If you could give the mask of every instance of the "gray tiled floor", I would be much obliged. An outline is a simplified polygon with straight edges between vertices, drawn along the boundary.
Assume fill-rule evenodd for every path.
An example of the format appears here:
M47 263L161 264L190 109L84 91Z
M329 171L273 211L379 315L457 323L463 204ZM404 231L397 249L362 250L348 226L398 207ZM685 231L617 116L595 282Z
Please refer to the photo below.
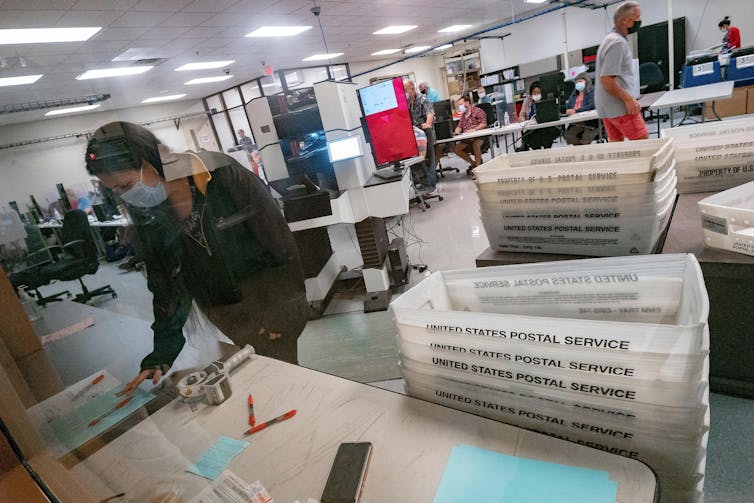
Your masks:
M375 386L402 393L403 381L397 378L395 330L386 313L366 315L362 312L362 297L357 290L336 296L322 319L310 323L300 341L300 357L304 363L314 368L356 379L373 382ZM432 207L424 213L415 206L400 223L393 219L393 234L405 236L409 244L408 251L412 263L424 263L432 270L439 270L474 267L474 258L489 245L479 219L474 184L465 174L461 161L452 157L442 161L462 168L460 174L451 173L439 181L438 187L445 201L432 200ZM707 461L707 473L705 489L707 503L754 502L754 400L713 394L711 398L712 420ZM111 283L120 296L114 301L104 298L99 307L151 321L151 300L143 274L132 272L123 274L111 264L105 264L95 276L84 279L92 287ZM353 228L339 226L331 232L334 249L343 251L344 263L351 267L359 266L353 243ZM411 285L421 281L425 275L413 271ZM60 291L62 284L52 286L51 291ZM374 360L364 369L364 359ZM78 291L77 284L72 284L72 291Z

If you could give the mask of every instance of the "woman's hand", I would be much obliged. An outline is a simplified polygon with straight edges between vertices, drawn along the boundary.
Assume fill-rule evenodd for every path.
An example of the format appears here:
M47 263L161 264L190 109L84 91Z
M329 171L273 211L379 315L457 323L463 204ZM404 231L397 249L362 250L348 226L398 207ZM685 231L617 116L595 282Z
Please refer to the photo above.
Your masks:
M142 371L139 375L127 384L121 391L116 394L116 396L121 396L125 394L132 394L145 379L152 378L152 383L156 385L163 375L163 371L159 369L147 369Z
M567 115L572 115L576 113L575 110L576 109L567 109L566 112Z

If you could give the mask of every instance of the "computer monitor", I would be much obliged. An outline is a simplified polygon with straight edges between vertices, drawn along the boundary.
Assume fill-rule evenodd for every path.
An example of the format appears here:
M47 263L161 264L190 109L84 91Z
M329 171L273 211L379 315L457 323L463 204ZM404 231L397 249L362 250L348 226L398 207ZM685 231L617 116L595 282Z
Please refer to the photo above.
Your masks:
M419 154L402 80L399 76L358 90L359 99L373 153L377 165L391 163L418 156Z
M348 136L346 137L328 141L327 145L330 162L337 162L363 156L363 151L359 136Z

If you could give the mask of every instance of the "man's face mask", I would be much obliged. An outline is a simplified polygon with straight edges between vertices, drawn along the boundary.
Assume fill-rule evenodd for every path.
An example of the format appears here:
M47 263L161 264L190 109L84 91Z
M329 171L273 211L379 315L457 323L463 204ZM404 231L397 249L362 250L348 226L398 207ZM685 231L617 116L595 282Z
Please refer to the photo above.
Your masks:
M467 109L467 108L465 104L460 104L458 108L461 113L466 113Z
M420 93L426 95L428 90L427 89L423 89L419 92L422 92Z
M158 206L167 199L167 193L163 182L160 180L156 186L151 187L143 183L143 166L140 173L140 180L131 188L119 196L128 204L140 208L150 208Z
M637 32L641 26L641 20L635 20L632 26L628 28L628 33L631 34Z

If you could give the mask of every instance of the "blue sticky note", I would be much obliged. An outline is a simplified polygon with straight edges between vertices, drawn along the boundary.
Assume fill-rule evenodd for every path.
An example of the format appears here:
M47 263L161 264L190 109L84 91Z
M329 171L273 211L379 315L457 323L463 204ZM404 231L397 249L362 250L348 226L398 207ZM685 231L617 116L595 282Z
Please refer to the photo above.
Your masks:
M77 448L86 442L99 435L121 421L156 397L156 396L138 388L133 394L133 398L122 408L113 411L115 406L126 397L116 395L122 388L118 387L89 399L77 408L53 420L47 427L66 449L71 450ZM110 411L112 412L93 426L89 426L90 421Z
M223 472L232 459L243 451L249 444L248 442L239 440L229 437L224 436L219 439L208 449L204 453L197 462L189 466L187 471L208 479L213 480Z
M617 495L617 483L610 480L608 472L515 457L463 444L452 449L444 474L435 496L434 503L462 503L470 501L483 501L487 503L550 503L554 501L561 503L614 503Z

